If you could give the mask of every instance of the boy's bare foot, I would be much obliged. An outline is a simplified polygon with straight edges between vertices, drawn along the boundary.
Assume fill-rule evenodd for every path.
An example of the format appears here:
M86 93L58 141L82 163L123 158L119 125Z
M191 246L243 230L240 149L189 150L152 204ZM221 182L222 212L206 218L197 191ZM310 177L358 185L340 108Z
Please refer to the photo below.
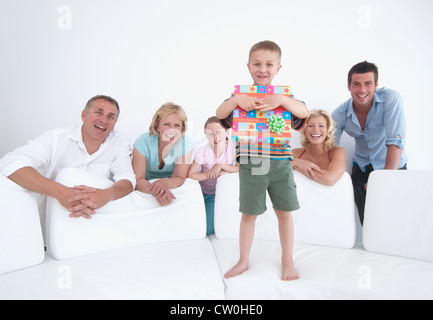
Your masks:
M288 262L284 262L283 260L282 265L282 278L280 278L284 281L290 281L299 279L299 275L297 271L294 266L294 265L292 261Z
M224 277L227 279L239 275L244 272L248 269L248 264L243 264L245 263L238 262L237 264L228 271L225 273Z

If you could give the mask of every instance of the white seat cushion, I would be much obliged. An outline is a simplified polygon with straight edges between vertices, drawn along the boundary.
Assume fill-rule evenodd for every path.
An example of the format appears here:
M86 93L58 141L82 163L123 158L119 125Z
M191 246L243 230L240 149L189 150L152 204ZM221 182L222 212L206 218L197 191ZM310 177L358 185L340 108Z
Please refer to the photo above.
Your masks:
M433 171L399 170L378 170L372 172L369 177L366 200L363 233L363 240L365 249L374 252L433 262L433 189L431 185L433 178Z
M295 244L293 252L293 259L300 278L294 281L281 281L281 245L277 242L256 240L253 244L251 251L249 269L240 275L224 280L226 287L226 296L228 300L267 300L271 299L280 300L309 299L345 299L346 297L333 290L335 281L344 266L348 255L352 249L343 249ZM239 244L237 240L221 240L210 237L223 275L237 262L239 255Z
M249 269L240 275L224 280L226 287L226 295L228 300L250 299L254 300L269 299L365 299L433 299L433 267L432 263L422 261L390 256L368 252L358 247L350 249L294 244L293 257L295 265L300 277L298 280L286 282L281 280L281 247L279 243L271 241L259 241L254 241L251 251ZM219 240L214 237L210 237L223 275L238 261L239 253L239 244L237 240Z
M346 172L334 186L324 186L310 180L299 172L294 171L300 209L292 213L295 227L295 243L330 246L344 248L350 248L354 246L356 236L355 215L355 206L353 198L353 191L350 177ZM218 239L237 239L239 235L239 227L241 216L239 212L239 174L225 174L218 178L215 205L215 234ZM269 196L267 194L267 211L257 219L256 224L255 239L279 241L278 224Z
M204 203L199 182L187 179L182 187L171 190L177 198L170 205L161 207L152 196L136 191L121 199L110 202L104 207L99 209L89 220L82 218L69 218L69 212L54 199L50 198L47 202L47 223L48 249L53 257L60 260L74 257L141 245L145 244L163 242L202 239L206 236L206 220ZM109 180L100 178L78 169L66 169L60 172L56 180L64 185L71 186L82 184L95 187L104 188L113 184Z
M48 255L43 264L16 272L0 276L0 299L83 299L88 300L111 299L167 299L171 300L200 299L224 300L224 285L212 245L208 239L196 240L154 244L86 256L60 261L54 259Z
M405 300L409 299L414 300L433 300L433 264L428 262L373 253L357 248L348 250L347 259L335 282L335 291L344 296L350 297L354 299L364 299L371 300L378 299Z
M44 259L44 246L38 208L36 199L32 194L5 177L0 175L0 270L0 274L6 273L42 263Z

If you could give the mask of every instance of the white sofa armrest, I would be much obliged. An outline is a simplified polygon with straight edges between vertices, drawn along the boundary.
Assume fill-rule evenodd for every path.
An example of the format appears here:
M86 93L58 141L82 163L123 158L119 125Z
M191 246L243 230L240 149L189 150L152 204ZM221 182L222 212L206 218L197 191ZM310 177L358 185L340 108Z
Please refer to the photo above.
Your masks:
M0 175L0 274L6 273L36 265L42 263L44 259L44 245L37 202L32 193L22 188L7 178Z

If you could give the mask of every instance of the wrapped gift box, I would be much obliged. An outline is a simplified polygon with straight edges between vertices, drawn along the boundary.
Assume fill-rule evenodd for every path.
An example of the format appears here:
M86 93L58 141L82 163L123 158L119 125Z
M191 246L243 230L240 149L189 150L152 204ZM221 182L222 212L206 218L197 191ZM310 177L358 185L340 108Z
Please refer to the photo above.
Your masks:
M264 112L259 110L254 110L248 112L238 107L233 110L233 119L232 138L241 144L246 143L252 144L267 145L271 148L281 148L290 144L291 136L291 113L282 107L279 107L271 111ZM291 97L290 86L248 86L236 85L234 95L238 95L245 94L253 97L262 98L274 94L283 94ZM277 114L280 115L284 121L283 131L279 134L270 131L267 124L269 118Z

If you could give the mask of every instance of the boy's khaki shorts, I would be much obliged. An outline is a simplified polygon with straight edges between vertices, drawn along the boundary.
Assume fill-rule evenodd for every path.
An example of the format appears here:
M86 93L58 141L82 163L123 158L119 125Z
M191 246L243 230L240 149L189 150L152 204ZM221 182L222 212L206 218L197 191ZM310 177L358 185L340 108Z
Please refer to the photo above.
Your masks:
M293 211L300 208L297 197L296 187L292 168L290 160L274 160L266 158L256 157L242 157L239 162L240 164L239 174L240 180L240 212L250 215L261 215L267 210L266 203L266 191L268 191L274 210L287 211Z

